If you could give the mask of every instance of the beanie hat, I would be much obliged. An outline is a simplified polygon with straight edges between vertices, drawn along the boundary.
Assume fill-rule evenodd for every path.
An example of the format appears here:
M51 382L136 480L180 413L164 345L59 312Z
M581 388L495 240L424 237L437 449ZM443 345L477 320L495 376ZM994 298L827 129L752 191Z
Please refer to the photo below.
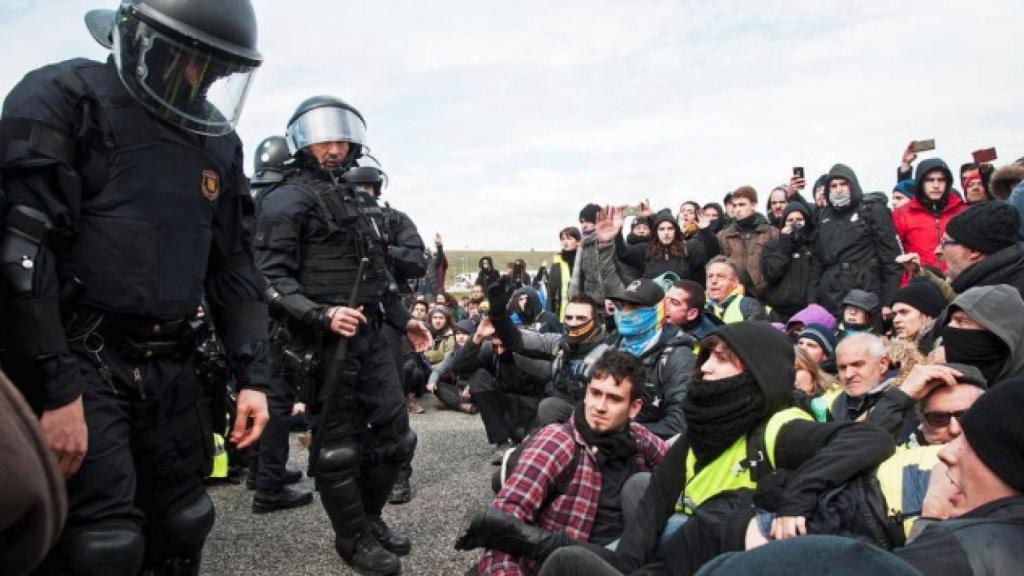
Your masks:
M978 398L960 420L965 438L982 462L1005 483L1019 492L1024 492L1024 425L1019 416L1020 408L1024 403L1024 378L1016 377L1002 382Z
M455 323L453 329L458 332L471 335L476 331L477 327L472 319L467 318Z
M897 192L909 199L913 199L915 196L915 191L916 185L915 180L911 178L912 179L904 179L897 183L892 191Z
M864 541L852 538L817 534L809 534L802 537L770 542L747 552L732 552L720 555L708 562L697 572L697 576L744 575L778 576L804 573L828 574L836 576L870 574L881 576L918 576L922 574L910 564L898 556Z
M896 292L893 303L903 303L916 309L925 315L936 319L946 307L946 303L939 288L927 280L921 279L915 279Z
M1020 216L1015 208L1001 201L991 201L975 205L954 217L947 223L946 232L953 240L968 248L987 254L992 254L1017 243L1020 224Z
M834 331L823 325L819 324L807 324L798 335L798 339L806 338L813 341L819 345L825 353L826 357L830 358L834 356L836 344L836 336Z
M596 223L596 219L601 207L596 204L590 203L583 207L579 214L579 221L584 222Z

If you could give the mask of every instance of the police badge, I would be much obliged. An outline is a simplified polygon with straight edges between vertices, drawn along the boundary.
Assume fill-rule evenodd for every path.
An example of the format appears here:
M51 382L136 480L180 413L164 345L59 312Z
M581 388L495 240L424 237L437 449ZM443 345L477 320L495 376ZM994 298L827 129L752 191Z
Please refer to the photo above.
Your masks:
M211 202L215 201L218 197L220 192L219 175L217 171L211 169L207 169L202 172L201 194Z

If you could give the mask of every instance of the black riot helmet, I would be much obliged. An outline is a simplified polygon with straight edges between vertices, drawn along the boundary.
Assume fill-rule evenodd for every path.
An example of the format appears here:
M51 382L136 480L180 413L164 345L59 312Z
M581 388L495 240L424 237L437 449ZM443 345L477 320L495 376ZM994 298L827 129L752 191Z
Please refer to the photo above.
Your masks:
M111 49L118 73L127 90L153 113L164 120L199 134L216 136L228 134L234 130L256 69L263 60L256 47L257 29L255 14L249 0L123 0L117 11L93 10L85 18L89 31L98 42Z
M327 170L345 172L362 153L362 149L366 144L366 124L362 116L355 108L341 100L330 96L314 96L303 101L289 120L286 131L286 139L290 151L297 156L303 153L314 160L308 149L311 145L329 142L344 142L349 144L348 154L343 158L321 167Z
M254 170L251 183L254 187L265 186L282 181L292 159L284 137L279 135L275 135L266 138L260 142L256 148L254 158Z
M377 199L381 196L382 188L387 186L388 180L387 174L383 170L379 162L375 157L369 154L365 154L356 160L356 166L348 170L343 176L343 180L350 184L367 187Z

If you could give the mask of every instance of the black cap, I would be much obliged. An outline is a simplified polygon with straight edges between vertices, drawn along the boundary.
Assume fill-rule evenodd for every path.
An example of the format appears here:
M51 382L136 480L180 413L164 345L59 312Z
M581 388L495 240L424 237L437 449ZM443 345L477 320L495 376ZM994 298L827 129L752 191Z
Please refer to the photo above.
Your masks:
M977 399L960 420L966 440L978 457L993 473L1014 490L1024 493L1024 425L1020 418L1020 407L1024 405L1024 378L1018 377L1003 381Z
M665 295L664 291L658 283L646 278L641 278L630 283L620 295L608 297L612 300L630 303L646 307L651 307L656 305L662 301Z

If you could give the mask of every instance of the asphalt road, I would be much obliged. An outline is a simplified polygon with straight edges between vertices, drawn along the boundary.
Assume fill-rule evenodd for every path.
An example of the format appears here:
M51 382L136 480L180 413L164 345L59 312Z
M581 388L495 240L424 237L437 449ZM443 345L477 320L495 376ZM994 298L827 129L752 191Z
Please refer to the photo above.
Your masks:
M385 506L384 518L392 528L409 536L414 544L411 554L402 560L402 574L429 575L462 575L478 557L478 552L456 552L453 545L467 510L484 505L491 499L490 479L493 468L489 463L492 448L488 445L480 418L451 411L434 411L432 402L426 401L427 414L410 416L419 440L414 465L413 484L414 496L410 504ZM333 533L318 497L310 506L262 515L252 514L250 508L253 493L241 485L220 485L209 488L216 505L217 520L204 549L202 575L289 575L358 574L340 559L334 549ZM306 453L293 434L290 464L305 469ZM305 478L301 485L312 490L312 480Z

